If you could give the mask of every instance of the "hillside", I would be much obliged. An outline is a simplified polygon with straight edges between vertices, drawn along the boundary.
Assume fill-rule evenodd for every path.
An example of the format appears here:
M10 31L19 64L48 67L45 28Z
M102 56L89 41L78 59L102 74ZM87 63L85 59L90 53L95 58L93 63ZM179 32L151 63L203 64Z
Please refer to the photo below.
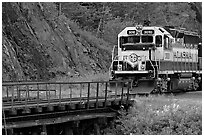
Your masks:
M3 29L2 38L2 68L3 80L47 80L59 76L65 76L70 77L77 76L89 73L95 73L107 71L110 64L111 55L110 52L110 48L105 48L109 45L104 41L93 36L88 32L80 30L77 25L62 14L59 15L55 3L2 3L2 31Z
M117 40L116 37L119 32L123 29L128 26L135 26L135 24L142 24L148 20L151 26L174 26L186 28L187 30L196 31L201 34L202 28L202 2L96 2L78 2L72 3L68 2L70 3L65 3L61 4L63 13L69 18L76 21L82 28L95 32L96 35L113 44L117 44Z
M123 29L128 26L133 26L136 24L142 24L145 20L149 20L152 25L160 26L171 25L187 28L187 30L197 31L200 34L202 34L202 2L173 2L169 3L161 2L103 2L77 2L55 3L47 3L39 2L31 3L25 2L9 3L3 2L2 7L2 75L3 81L12 80L49 80L58 77L64 77L68 78L73 77L84 76L84 74L102 74L108 71L111 61L111 52L113 45L117 44L117 34Z

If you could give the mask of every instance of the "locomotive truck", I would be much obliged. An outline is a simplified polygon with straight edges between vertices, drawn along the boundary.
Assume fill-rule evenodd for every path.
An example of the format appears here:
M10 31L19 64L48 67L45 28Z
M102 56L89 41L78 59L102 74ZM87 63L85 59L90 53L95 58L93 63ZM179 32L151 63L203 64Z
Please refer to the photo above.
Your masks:
M155 93L172 92L180 90L185 90L183 91L192 90L201 90L202 84L202 54L201 39L200 35L196 32L188 31L184 28L179 28L171 26L160 27L152 26L146 26L138 25L134 27L127 27L118 34L118 45L113 47L112 56L112 62L109 70L110 74L110 80L125 80L127 79L132 81L132 86L139 92Z

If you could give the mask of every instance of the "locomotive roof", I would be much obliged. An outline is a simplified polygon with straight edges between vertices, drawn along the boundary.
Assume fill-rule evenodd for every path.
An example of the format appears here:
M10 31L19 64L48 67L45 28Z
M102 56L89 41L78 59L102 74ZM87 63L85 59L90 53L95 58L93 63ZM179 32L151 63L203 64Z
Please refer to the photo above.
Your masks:
M170 33L174 32L179 33L183 33L185 35L197 36L200 37L198 33L196 32L191 31L187 31L183 28L173 28L163 27Z
M178 36L174 34L176 33L183 33L184 35L188 35L200 37L197 32L187 31L183 28L178 28L167 26L163 27L155 26L142 26L142 29L145 30L152 30L152 29L156 31L157 33L161 33L169 36L175 37ZM126 34L127 30L136 30L136 27L127 27L119 33L118 36L124 36Z
M172 37L170 33L162 27L150 26L144 26L143 25L142 30L153 30L156 31L154 32L158 34L161 33L167 35L170 37ZM137 30L136 27L127 27L119 33L118 36L127 36L125 35L129 36L127 34L127 30Z

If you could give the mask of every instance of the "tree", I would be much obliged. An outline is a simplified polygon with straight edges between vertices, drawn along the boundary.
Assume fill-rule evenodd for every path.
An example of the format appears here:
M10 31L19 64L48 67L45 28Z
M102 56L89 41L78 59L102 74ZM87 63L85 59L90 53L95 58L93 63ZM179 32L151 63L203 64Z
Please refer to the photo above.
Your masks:
M202 15L201 10L202 12L202 7L201 3L176 2L116 2L112 3L104 2L105 3L99 2L95 3L95 2L85 2L80 3L62 3L63 10L67 17L71 18L73 20L77 21L82 28L87 29L98 34L103 35L104 31L104 24L107 24L107 22L120 18L120 21L129 22L134 22L134 24L142 24L146 19L152 23L149 25L158 26L175 25L179 27L184 27L190 30L201 30Z

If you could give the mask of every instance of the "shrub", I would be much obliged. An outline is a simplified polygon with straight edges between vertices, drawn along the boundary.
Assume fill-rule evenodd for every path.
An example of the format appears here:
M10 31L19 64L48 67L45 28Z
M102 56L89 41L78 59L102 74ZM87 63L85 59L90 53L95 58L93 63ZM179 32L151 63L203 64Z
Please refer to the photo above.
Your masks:
M128 135L132 134L136 134L143 135L141 134L150 135L174 135L172 134L179 135L202 135L202 110L201 103L197 103L189 99L184 100L168 99L162 96L160 97L148 97L136 98L134 106L130 109L129 113L121 116L115 123L115 129L107 130L107 134L124 134Z
M128 21L121 21L121 19L119 18L114 19L116 20L111 20L107 22L106 23L104 26L104 28L103 39L108 42L112 44L110 45L117 45L117 37L120 32L126 27L131 27L135 25L134 22Z

